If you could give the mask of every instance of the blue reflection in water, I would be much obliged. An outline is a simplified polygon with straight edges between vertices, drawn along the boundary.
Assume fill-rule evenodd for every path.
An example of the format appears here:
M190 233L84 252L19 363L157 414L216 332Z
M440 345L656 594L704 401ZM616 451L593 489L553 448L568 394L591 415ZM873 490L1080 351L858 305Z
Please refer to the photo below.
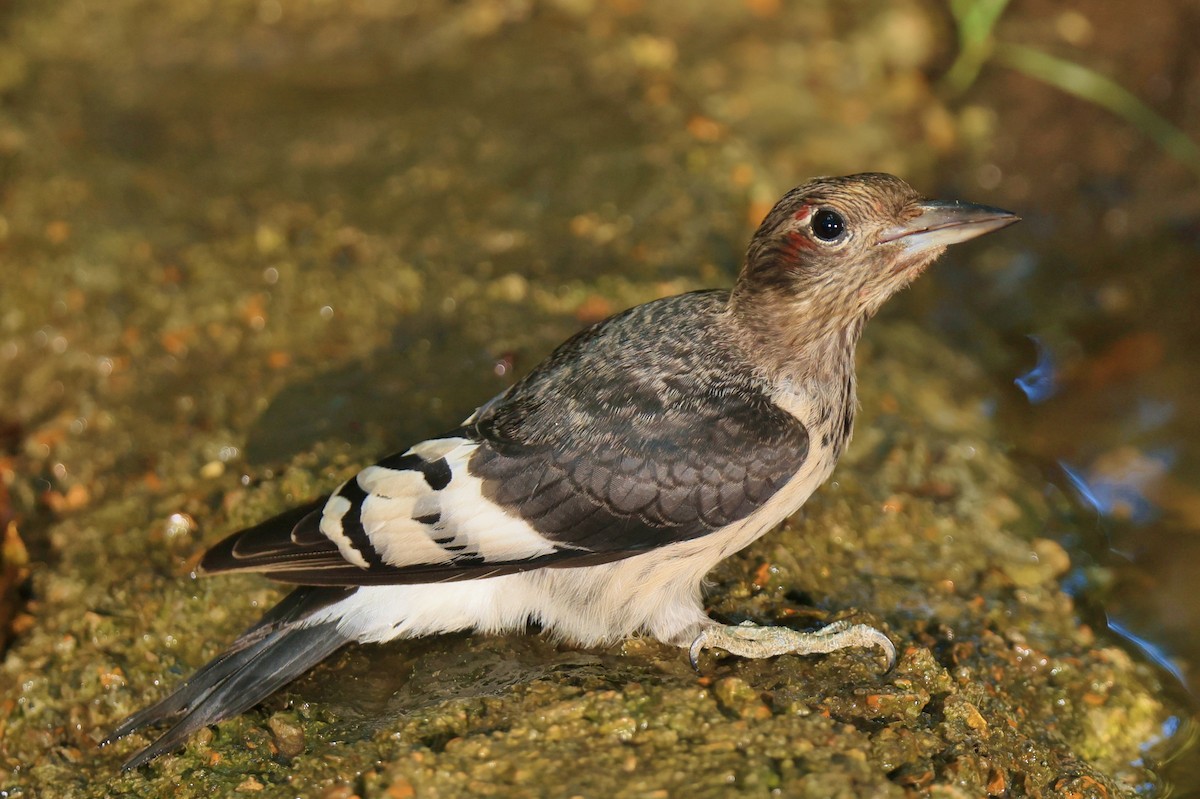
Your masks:
M1161 479L1174 464L1178 453L1176 447L1165 447L1136 455L1117 465L1110 465L1102 470L1094 468L1086 471L1069 466L1065 461L1059 461L1060 466L1084 501L1103 516L1119 515L1136 523L1150 522L1158 516L1158 507L1147 495L1147 489Z
M1179 716L1171 715L1165 720L1161 726L1159 735L1152 738L1144 743L1141 748L1145 751L1163 741L1173 739L1178 733L1182 724L1182 720Z
M1182 687L1188 689L1188 683L1182 669L1172 658L1165 648L1135 633L1118 620L1107 614L1107 625L1109 629L1136 647L1142 654L1175 678ZM1143 749L1156 743L1157 739L1152 739L1143 745ZM1178 718L1173 723L1178 727ZM1164 734L1168 726L1164 724Z
M1050 350L1037 335L1027 336L1035 345L1037 352L1037 358L1035 367L1013 381L1025 394L1031 403L1037 404L1046 400L1058 393L1059 386L1057 365Z

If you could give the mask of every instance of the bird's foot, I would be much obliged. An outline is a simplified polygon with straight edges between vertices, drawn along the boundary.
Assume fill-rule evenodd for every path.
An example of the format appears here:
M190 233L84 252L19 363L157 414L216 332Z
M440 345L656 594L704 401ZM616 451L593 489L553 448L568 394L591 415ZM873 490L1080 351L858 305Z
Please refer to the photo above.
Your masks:
M883 650L889 671L896 662L896 647L885 634L870 626L839 621L812 632L803 632L776 626L758 626L748 621L740 625L718 625L704 629L693 641L688 649L692 666L697 669L700 652L705 649L719 648L738 656L750 658L766 658L788 653L804 655L827 653L850 647L876 647Z

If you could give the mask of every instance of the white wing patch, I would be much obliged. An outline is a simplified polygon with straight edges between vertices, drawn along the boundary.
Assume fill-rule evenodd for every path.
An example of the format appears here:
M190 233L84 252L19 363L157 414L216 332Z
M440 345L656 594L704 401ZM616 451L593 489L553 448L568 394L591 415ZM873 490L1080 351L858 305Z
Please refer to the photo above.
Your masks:
M319 529L328 538L337 545L339 552L344 559L351 563L364 569L370 566L345 533L342 521L346 514L352 507L352 503L346 498L335 492L326 503L323 509Z
M548 555L562 548L536 531L528 522L495 504L482 495L482 481L468 473L468 463L478 444L462 437L423 441L398 457L364 469L335 492L322 511L320 531L336 545L344 560L365 569L376 563L391 567L452 564L456 562L487 563L518 561Z
M431 462L444 457L457 448L468 442L461 438L449 438L445 439L434 439L421 442L410 448L405 454L414 454L426 461Z

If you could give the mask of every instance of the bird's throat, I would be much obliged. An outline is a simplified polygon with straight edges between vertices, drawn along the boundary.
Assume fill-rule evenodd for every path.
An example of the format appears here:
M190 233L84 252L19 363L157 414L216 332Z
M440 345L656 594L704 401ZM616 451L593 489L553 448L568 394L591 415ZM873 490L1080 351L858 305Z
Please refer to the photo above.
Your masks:
M863 314L832 317L823 304L807 303L801 298L772 298L760 296L749 302L735 294L731 299L729 317L736 335L749 358L769 381L776 383L843 382L847 373L853 374L855 350L868 316Z

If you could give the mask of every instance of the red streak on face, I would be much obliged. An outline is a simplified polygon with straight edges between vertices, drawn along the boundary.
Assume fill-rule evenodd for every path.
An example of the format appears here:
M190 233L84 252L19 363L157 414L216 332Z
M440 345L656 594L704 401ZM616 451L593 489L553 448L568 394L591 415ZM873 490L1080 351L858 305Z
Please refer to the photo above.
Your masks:
M783 235L784 241L779 253L786 259L799 260L802 252L815 249L816 245L806 233L798 230L791 230ZM800 206L793 214L793 220L805 225L814 212L814 207L807 203Z
M785 238L787 243L784 248L784 253L793 256L798 256L802 250L811 250L815 249L815 244L809 237L802 233L794 231L786 234Z

